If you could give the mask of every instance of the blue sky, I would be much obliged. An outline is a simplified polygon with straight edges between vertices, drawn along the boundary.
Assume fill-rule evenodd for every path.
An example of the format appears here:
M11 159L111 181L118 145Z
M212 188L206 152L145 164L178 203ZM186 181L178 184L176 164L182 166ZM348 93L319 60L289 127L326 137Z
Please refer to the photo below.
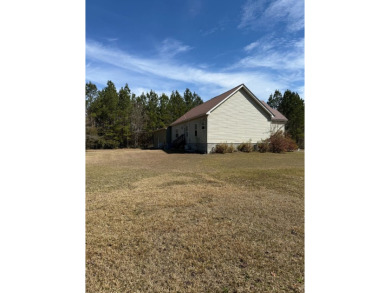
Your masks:
M163 92L168 94L177 89L181 93L187 88L199 94L205 101L244 82L259 99L266 100L277 88L281 91L288 89L297 92L304 99L304 0L277 0L273 1L259 0L236 1L162 0L128 1L122 0L114 1L86 0L86 80L95 83L100 89L105 86L107 80L112 80L118 89L128 83L131 90L137 94L153 89L159 94Z

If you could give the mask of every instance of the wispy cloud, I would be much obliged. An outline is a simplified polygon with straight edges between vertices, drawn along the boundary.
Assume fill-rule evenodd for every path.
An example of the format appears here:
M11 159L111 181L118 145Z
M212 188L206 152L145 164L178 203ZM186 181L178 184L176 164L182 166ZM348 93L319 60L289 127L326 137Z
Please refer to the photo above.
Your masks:
M253 70L258 71L273 72L275 77L282 83L286 83L294 90L299 87L298 93L303 97L304 92L302 84L304 81L304 38L303 34L304 24L304 0L247 0L241 9L240 21L238 25L238 29L248 29L264 33L263 37L245 46L242 50L247 54L230 67L231 69L240 68L243 70Z
M240 23L237 28L245 28L245 27L253 25L260 17L261 19L261 14L264 9L266 0L247 0L247 2L242 6L241 19Z
M86 51L87 61L90 65L86 69L86 74L87 80L94 81L104 85L108 79L121 84L128 82L133 84L141 88L150 88L155 89L157 84L159 88L166 89L178 89L188 87L193 84L202 89L201 95L204 99L208 99L239 84L244 83L261 99L265 99L276 89L284 89L288 88L289 84L276 79L274 75L264 72L251 70L247 71L239 67L232 69L226 68L222 68L218 71L198 67L183 63L178 63L173 59L166 59L162 57L148 58L142 57L125 52L117 48L109 47L91 40L87 40L86 45Z
M281 84L287 84L289 88L296 91L297 84L302 84L304 81L304 38L291 39L287 39L279 37L273 37L272 35L268 35L260 39L245 46L244 51L248 54L229 67L230 70L254 70L257 72L268 72L269 76L273 76ZM298 91L302 98L304 93L303 87L300 87ZM283 90L282 86L278 89Z
M180 65L172 60L159 58L149 59L128 54L118 49L109 48L97 43L87 41L86 47L87 57L92 60L99 61L124 69L141 73L154 74L152 75L185 82L198 83L213 83L222 86L230 86L233 82L239 84L243 74L229 73L230 74L208 71L187 65Z
M215 26L206 29L202 29L201 28L200 33L202 36L207 36L215 33L218 32L224 31L226 27L231 20L226 17L222 17L217 23Z
M244 47L244 51L249 52L251 51L260 45L260 42L259 41L255 41Z
M294 32L304 29L304 0L278 0L269 2L264 0L249 0L242 6L241 19L238 28L265 29L271 29L278 25L282 25L286 31Z
M157 49L162 56L166 58L169 58L174 56L180 53L188 51L192 49L190 46L186 45L179 41L171 38L166 38Z
M220 27L216 26L214 27L213 27L209 29L204 30L200 30L201 35L203 36L207 36L212 34L218 31L220 29L218 28Z
M282 38L274 38L269 35L244 47L245 51L250 54L243 58L231 67L236 68L255 68L264 67L276 70L304 70L304 39L302 38L289 40Z

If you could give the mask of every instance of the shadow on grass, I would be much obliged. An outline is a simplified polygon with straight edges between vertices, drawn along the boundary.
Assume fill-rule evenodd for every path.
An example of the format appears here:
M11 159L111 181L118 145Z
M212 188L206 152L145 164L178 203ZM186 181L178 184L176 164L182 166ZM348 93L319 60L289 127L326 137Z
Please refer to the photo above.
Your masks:
M206 154L198 151L190 150L189 150L174 148L167 149L155 148L145 148L145 150L156 150L163 151L167 154L201 154Z

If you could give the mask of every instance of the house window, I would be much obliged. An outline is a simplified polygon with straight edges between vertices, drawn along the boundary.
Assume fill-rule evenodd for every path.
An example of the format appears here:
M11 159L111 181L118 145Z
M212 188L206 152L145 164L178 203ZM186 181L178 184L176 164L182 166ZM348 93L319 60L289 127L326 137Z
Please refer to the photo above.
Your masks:
M188 137L188 125L187 127L186 125L185 130L186 137Z
M194 128L195 126L195 138L197 135L197 124L195 124Z
M202 123L202 129L205 129L205 120L203 118Z
M176 137L177 139L179 135L178 134L178 129L176 129L175 133L176 131Z

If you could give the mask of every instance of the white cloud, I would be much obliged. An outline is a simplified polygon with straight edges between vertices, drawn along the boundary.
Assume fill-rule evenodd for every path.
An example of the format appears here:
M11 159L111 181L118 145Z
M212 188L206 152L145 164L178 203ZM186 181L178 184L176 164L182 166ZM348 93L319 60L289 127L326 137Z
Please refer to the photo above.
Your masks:
M304 28L304 0L277 0L269 5L265 11L262 17L267 20L275 19L278 21L287 21L287 30L292 31L300 30Z
M285 30L292 32L298 31L304 29L304 0L279 0L273 1L268 4L263 0L249 0L242 6L241 19L238 28L244 28L248 27L253 29L266 28L271 28L276 25L281 24L285 24Z
M171 89L165 94L169 94L172 89L184 89L188 87L192 90L190 85L194 85L202 91L197 93L205 100L213 97L239 84L244 83L261 99L267 99L270 93L274 92L275 89L288 88L289 82L278 80L275 75L264 72L251 70L247 71L241 67L223 69L219 71L197 67L182 63L178 64L173 59L160 57L154 58L145 58L130 54L116 48L104 46L101 44L93 41L87 40L86 45L87 64L91 64L86 68L86 79L104 85L108 80L112 80L119 87L123 85L127 82L131 88L133 84L141 89Z
M278 52L274 52L264 56L264 55L260 54L256 55L248 56L240 60L235 66L236 67L252 68L265 67L272 69L279 70L304 70L304 56L298 55L294 52L288 53Z
M233 64L231 68L258 68L262 67L271 69L285 71L287 70L304 71L304 38L289 40L282 38L275 38L271 35L268 35L244 47L244 51L251 54L236 62L238 63Z
M179 41L171 38L166 38L162 43L157 49L160 55L161 55L166 58L170 58L180 53L188 51L192 49L190 46L185 45Z
M241 21L239 25L238 24L238 28L244 28L253 24L259 18L261 13L264 9L265 4L265 0L248 0L243 6L242 8Z
M254 41L256 42L253 42L248 45L244 47L244 50L247 52L251 51L255 48L259 46L260 42L259 44L259 41Z
M161 88L156 89L141 87L136 87L131 89L132 93L134 93L138 96L142 94L143 93L146 95L148 93L152 90L159 96L164 93L169 97L171 94L172 89L159 89ZM182 91L178 90L180 91L178 92L184 92Z

